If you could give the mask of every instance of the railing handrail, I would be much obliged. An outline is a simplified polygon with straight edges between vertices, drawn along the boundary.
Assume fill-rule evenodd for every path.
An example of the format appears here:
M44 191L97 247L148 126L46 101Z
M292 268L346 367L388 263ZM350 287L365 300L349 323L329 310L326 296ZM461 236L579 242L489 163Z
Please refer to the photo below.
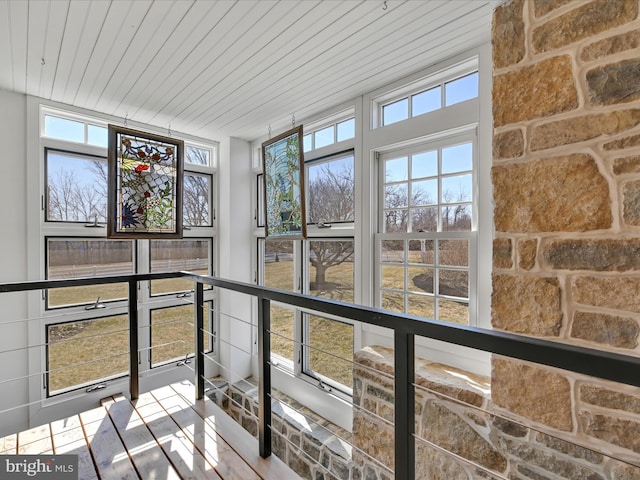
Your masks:
M563 369L586 375L640 387L640 357L595 349L502 331L449 323L360 305L350 304L334 300L310 296L221 278L181 272L189 278L214 286L228 289L305 309L312 310L377 326L393 329L401 328L410 334L421 336L501 355Z
M390 329L394 331L394 359L395 479L402 480L415 479L415 441L414 437L415 407L415 339L416 335L536 363L602 379L640 387L640 357L599 350L501 331L454 324L353 304L189 272L176 272L120 275L59 280L32 281L0 284L0 293L37 290L41 289L127 282L129 286L129 318L130 392L133 400L139 394L137 353L138 347L137 282L179 277L194 280L195 299L194 328L196 399L202 399L204 394L203 312L201 307L204 303L203 284L226 289L256 297L258 301L259 411L259 439L260 455L264 457L271 455L270 305L273 301L304 309Z

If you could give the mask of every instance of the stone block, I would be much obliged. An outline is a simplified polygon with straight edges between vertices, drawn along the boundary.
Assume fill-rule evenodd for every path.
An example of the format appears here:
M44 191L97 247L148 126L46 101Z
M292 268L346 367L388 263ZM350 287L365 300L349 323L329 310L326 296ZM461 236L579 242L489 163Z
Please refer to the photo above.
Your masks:
M377 419L362 412L355 412L353 421L354 446L362 450L368 455L376 459L391 469L394 465L394 434L392 429L385 424L380 423Z
M536 439L539 443L549 448L574 458L584 460L595 465L601 464L604 459L603 455L593 450L586 448L580 446L549 435L538 431Z
M640 146L640 134L636 135L633 135L614 140L603 144L603 148L607 151L618 150Z
M612 218L608 183L600 173L594 159L589 154L574 154L531 161L525 163L493 166L492 172L494 191L494 223L497 231L513 233L556 232L578 232L603 229L611 226Z
M565 55L544 60L534 65L494 76L493 91L493 103L494 123L496 127L533 119L546 117L556 114L573 110L578 107L578 97L570 57Z
M490 380L484 376L477 375L452 367L436 363L421 362L419 360L416 365L415 383L419 386L444 395L455 398L464 403L480 407L484 405L489 395L490 387ZM420 394L421 390L417 387L416 391Z
M612 475L612 480L636 480L640 479L640 466L635 466L624 463L618 461L614 461L611 469Z
M513 255L512 240L509 238L497 238L493 240L493 267L499 269L511 269L513 266Z
M640 423L634 421L582 410L578 414L578 422L582 433L629 450L640 454Z
M627 225L640 226L640 181L636 180L625 183L623 187L623 220Z
M640 333L640 325L633 319L601 313L584 312L576 311L574 315L570 336L574 338L577 338L593 342L618 348L622 348L633 349L638 346L638 337Z
M640 76L640 59L631 59L599 67L589 71L586 76L588 87L590 102L595 105L608 105L632 102L640 98L640 83L638 79Z
M599 239L572 239L551 241L543 245L543 258L549 267L556 270L582 270L618 272L640 270L640 238L626 238Z
M606 113L585 115L573 118L550 122L538 126L533 129L530 147L532 151L537 151L590 140L606 135L613 135L630 129L640 124L640 109L630 109Z
M492 27L492 40L494 68L497 69L516 64L524 58L525 52L525 39L523 13L524 0L514 0L506 4L500 6L494 11Z
M532 446L528 444L511 444L509 448L511 453L526 462L527 466L535 466L548 472L554 474L553 478L560 478L570 480L604 480L603 476L590 469L583 466L575 462L570 461L541 449Z
M522 474L524 476L515 476L509 478L513 478L515 480L552 480L549 476L542 474L526 465L517 465L516 469L518 473Z
M500 417L494 417L492 424L496 429L503 433L512 437L518 438L522 438L527 436L529 429L526 427L519 424L514 421L510 420Z
M519 240L517 245L518 247L518 264L520 268L527 271L532 269L535 265L536 258L537 252L537 243L538 243L536 239L528 239L524 240Z
M494 135L493 144L493 159L498 160L513 159L522 157L524 153L524 139L522 131L521 129L507 131Z
M541 336L558 336L562 325L561 295L559 283L557 278L530 276L521 277L503 274L493 274L493 289L491 301L492 317L492 327L516 333Z
M495 471L504 472L507 466L507 459L500 453L459 415L450 410L443 405L435 402L430 402L427 407L422 417L422 435L424 439L442 447L458 455Z
M533 0L534 9L534 13L535 17L541 17L569 3L574 0Z
M582 61L587 62L596 60L607 56L626 51L633 50L640 48L640 30L635 30L594 42L583 49L580 57Z
M640 155L635 155L626 157L617 158L613 160L613 173L617 175L632 173L640 173Z
M580 304L632 312L640 313L640 297L637 292L640 292L640 277L603 277L586 276L574 278L572 282L572 296L575 301Z
M638 2L634 0L595 0L575 9L545 23L534 30L532 36L532 43L534 52L538 53L551 51L632 21L638 16Z
M495 405L527 419L564 431L571 431L573 426L571 398L571 389L568 379L564 376L548 369L505 359L494 357L492 363L492 399Z
M638 414L640 415L640 392L636 395L614 391L608 388L592 385L581 385L579 389L579 398L582 402L605 408Z
M416 466L415 470L416 476L416 480L470 480L469 474L466 471L454 458L439 451L417 440L416 445Z

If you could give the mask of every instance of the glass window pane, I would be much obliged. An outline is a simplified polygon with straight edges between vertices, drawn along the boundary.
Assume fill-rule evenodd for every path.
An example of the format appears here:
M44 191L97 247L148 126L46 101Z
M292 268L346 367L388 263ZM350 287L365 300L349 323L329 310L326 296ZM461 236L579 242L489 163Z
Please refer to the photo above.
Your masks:
M151 343L150 359L152 366L183 359L187 356L192 356L194 352L194 305L183 305L173 307L151 310L151 326L150 330L151 338ZM212 343L211 335L204 333L204 352L210 351ZM210 304L206 302L204 314L205 323L209 317L208 312ZM210 331L210 327L205 324L205 330Z
M381 244L381 250L382 262L401 263L405 261L405 245L403 240L383 240Z
M472 199L472 175L470 174L447 177L442 178L442 194L441 203L466 202L470 202Z
M382 107L382 125L384 126L388 125L404 120L408 118L408 97Z
M206 148L201 148L189 145L186 145L186 149L185 162L196 165L211 166L211 150Z
M412 155L411 160L411 179L435 176L438 176L438 155L436 150L432 151Z
M105 148L109 147L108 146L108 128L89 124L87 126L87 142L89 145L93 145Z
M183 221L185 226L212 226L209 201L211 189L211 176L209 175L190 173L185 172L184 177L183 204Z
M350 388L353 386L353 326L339 322L316 316L310 316L308 321L309 335L309 368L313 371Z
M385 177L384 181L387 183L402 181L406 181L408 178L408 157L401 157L398 158L386 160L384 165L385 171Z
M355 192L354 157L350 155L338 159L320 163L310 163L307 168L307 207L308 223L316 224L321 222L325 223L340 222L353 222L355 218Z
M107 186L108 182L107 169L107 162L105 158L79 155L51 150L46 150L46 188L47 194L46 217L47 221L84 222L106 222L107 212Z
M353 302L354 280L354 246L352 240L317 240L309 242L309 276L308 281L309 291L311 295L347 302Z
M303 136L303 151L305 152L310 151L313 149L313 145L312 134L308 134Z
M345 121L341 122L336 125L337 133L337 140L338 142L349 139L354 138L355 134L355 120L356 119L352 118Z
M442 231L470 231L472 222L472 210L471 205L459 205L442 207Z
M385 208L394 208L403 207L407 206L408 194L408 184L397 184L395 185L387 185L385 188L385 195L384 204Z
M467 270L438 270L438 294L443 295L462 298L468 298L469 288L469 275Z
M184 239L180 240L150 240L150 273L188 271L199 274L208 275L210 266L210 241L205 239ZM193 281L180 278L170 278L172 279L155 280L151 281L151 294L155 295L188 291L193 290Z
M478 72L460 78L445 84L445 105L448 106L467 100L478 97Z
M399 293L384 291L382 293L382 309L403 313L401 312L405 312L404 299L404 294Z
M293 362L294 343L294 326L295 312L290 309L271 304L271 349L272 353Z
M412 232L433 232L437 231L438 213L438 207L428 207L426 208L417 208L411 209L412 223Z
M314 148L317 149L334 143L334 126L332 125L325 128L314 132Z
M395 210L385 210L384 213L385 228L385 232L406 232L408 227L408 209L399 209Z
M467 240L439 240L438 245L438 257L440 265L453 266L469 266L469 245Z
M269 287L292 291L294 290L294 268L293 241L288 241L270 240L268 239L264 241L264 286Z
M408 314L429 318L435 318L435 313L434 311L435 307L435 300L433 297L420 295L408 295Z
M410 240L409 245L409 263L417 263L421 264L434 265L435 260L434 251L434 240L420 239L422 240Z
M45 115L45 134L47 137L74 142L81 143L85 143L85 124L82 122L66 119L50 115Z
M460 172L472 170L473 158L472 143L466 143L464 144L448 147L442 149L442 172L443 174Z
M469 308L467 303L454 301L446 299L438 299L438 319L441 320L465 325L469 325Z
M48 388L49 394L55 394L72 388L94 383L108 378L127 374L129 365L128 342L129 335L128 326L128 316L123 315L58 324L46 326L48 371Z
M384 264L382 266L382 287L386 289L404 290L405 286L405 270L403 266L400 266Z
M410 291L424 293L434 293L434 269L419 267L408 267L408 290Z
M413 206L437 204L438 192L438 182L436 178L431 180L425 180L413 182L411 183L412 191L411 205Z
M436 87L412 96L412 116L416 116L442 108L441 107L441 86Z
M134 273L133 252L133 242L128 240L84 239L47 239L47 279L65 279L113 275L126 275ZM102 301L107 301L128 298L128 285L123 283L118 284L94 285L53 289L47 291L48 308L80 304L95 303L98 298Z

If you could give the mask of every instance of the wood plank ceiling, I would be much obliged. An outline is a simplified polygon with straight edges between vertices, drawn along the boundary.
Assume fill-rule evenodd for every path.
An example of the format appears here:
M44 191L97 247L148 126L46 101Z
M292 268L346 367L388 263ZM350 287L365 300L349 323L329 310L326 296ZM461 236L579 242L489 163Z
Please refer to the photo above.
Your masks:
M293 113L298 120L352 99L452 55L489 40L491 13L500 0L389 0L385 1L285 0L0 0L0 89L14 91L141 122L212 139L228 135L250 140L263 136L270 124L274 131L288 127Z

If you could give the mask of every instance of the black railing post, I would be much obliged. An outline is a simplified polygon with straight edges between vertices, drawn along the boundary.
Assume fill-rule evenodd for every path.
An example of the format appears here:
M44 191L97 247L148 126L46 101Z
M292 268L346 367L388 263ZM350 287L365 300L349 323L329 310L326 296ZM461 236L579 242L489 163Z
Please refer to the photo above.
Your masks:
M195 373L196 399L201 400L204 396L204 313L204 292L203 283L198 281L195 283L194 324L195 336L194 340L195 350Z
M128 284L129 286L129 370L129 387L131 400L136 400L139 396L139 377L138 336L138 282L134 279L130 279Z
M258 296L258 347L259 369L259 453L262 458L267 458L272 454L271 433L271 419L272 415L271 402L271 381L270 358L271 351L270 346L270 300Z
M395 386L395 480L413 480L415 476L415 390L414 386L415 376L415 348L414 335L403 328L394 329Z

